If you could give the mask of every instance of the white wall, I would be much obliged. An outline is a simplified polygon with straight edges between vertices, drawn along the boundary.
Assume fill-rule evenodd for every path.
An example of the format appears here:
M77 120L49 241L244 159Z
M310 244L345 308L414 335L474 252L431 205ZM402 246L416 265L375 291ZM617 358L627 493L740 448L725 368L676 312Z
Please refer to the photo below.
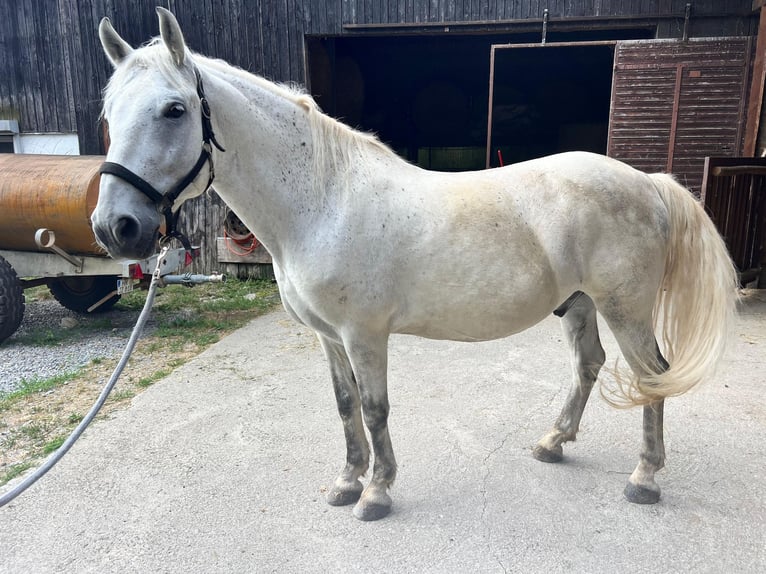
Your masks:
M0 119L0 135L13 137L14 153L22 154L76 155L80 154L78 137L76 133L24 133L19 131L18 121L14 120Z
M14 135L14 153L35 154L74 155L80 155L79 142L76 134L66 133L47 133L43 134L22 133Z

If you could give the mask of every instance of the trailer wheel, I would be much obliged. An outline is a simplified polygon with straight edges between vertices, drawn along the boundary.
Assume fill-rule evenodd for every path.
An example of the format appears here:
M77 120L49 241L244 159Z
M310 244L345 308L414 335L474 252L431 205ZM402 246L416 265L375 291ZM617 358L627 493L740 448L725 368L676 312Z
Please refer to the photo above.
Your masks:
M16 273L8 262L4 258L0 257L0 343L15 333L22 321L25 308L25 300L22 286Z
M112 276L68 276L70 277L57 278L48 282L48 288L56 300L66 308L79 313L86 313L90 307L108 295L116 290L116 278ZM120 298L116 293L92 311L95 312L103 312L111 309Z

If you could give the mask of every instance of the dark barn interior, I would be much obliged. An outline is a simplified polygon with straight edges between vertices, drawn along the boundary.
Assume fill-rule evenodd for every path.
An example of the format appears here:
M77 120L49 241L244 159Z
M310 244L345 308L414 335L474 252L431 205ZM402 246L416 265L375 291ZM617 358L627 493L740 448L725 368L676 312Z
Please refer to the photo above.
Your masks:
M375 133L401 155L425 168L452 171L484 168L486 160L491 47L499 44L495 58L491 153L492 166L499 164L499 150L505 164L572 149L582 149L606 153L614 46L597 41L647 37L647 30L634 29L560 35L542 46L537 35L462 34L323 37L307 39L308 76L312 93L324 110L352 126Z
M505 163L512 163L563 151L578 149L606 153L611 88L613 47L608 45L576 46L540 48L511 48L496 51L494 99L492 119L492 166L499 162L496 152L500 150Z

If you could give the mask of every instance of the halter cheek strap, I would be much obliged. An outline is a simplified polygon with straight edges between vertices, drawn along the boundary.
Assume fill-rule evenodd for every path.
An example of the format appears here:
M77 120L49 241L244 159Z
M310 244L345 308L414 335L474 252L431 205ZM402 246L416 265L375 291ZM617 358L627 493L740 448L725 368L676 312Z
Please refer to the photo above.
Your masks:
M177 229L177 225L180 212L173 213L173 206L179 195L197 178L205 163L209 163L209 177L205 189L207 190L213 182L215 175L211 144L221 151L226 151L216 140L212 127L210 110L208 102L205 96L201 76L197 68L194 68L197 85L197 93L200 99L203 137L203 143L201 152L196 163L183 179L164 194L159 192L155 187L133 172L120 164L112 162L103 162L98 173L113 175L125 181L140 191L158 206L165 219L166 227L165 233L161 240L161 244L173 238L178 239L186 251L192 254L190 240Z

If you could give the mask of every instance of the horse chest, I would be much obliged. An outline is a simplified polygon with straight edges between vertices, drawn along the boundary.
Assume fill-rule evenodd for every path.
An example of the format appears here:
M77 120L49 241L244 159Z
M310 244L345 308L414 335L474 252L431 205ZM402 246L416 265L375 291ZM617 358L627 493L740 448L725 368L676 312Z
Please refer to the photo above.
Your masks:
M314 290L303 285L299 288L297 283L292 280L290 276L275 265L275 272L283 305L286 311L291 318L300 323L333 340L340 340L337 326L328 317L327 305L323 303L322 298L317 296Z

